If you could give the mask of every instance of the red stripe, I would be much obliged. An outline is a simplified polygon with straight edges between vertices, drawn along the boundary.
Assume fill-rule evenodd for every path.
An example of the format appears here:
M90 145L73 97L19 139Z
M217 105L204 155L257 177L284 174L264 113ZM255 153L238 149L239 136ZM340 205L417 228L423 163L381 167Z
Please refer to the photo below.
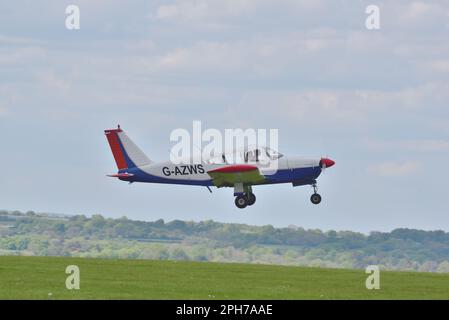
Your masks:
M255 170L259 169L258 168L258 167L251 165L247 165L241 164L243 165L232 165L208 171L210 173L230 173L245 172Z
M127 167L126 161L121 149L117 132L121 132L123 130L117 129L113 129L115 130L105 130L105 133L109 143L112 152L116 163L119 170L124 169L128 168Z

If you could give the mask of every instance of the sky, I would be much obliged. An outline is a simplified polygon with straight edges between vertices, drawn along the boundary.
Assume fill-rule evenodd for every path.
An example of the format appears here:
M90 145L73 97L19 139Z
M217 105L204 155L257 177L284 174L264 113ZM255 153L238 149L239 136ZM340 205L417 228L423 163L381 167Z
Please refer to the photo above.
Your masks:
M416 1L228 0L120 1L116 0L28 1L2 1L0 15L0 162L2 173L0 181L0 209L120 217L144 220L208 220L284 227L290 225L322 230L389 231L400 227L449 231L449 3L445 1ZM204 128L273 128L279 130L279 151L287 155L328 156L337 163L319 178L318 184L323 200L317 207L310 203L311 186L293 188L290 184L254 187L258 203L243 210L235 208L232 189L217 189L211 194L203 187L126 183L105 176L117 170L102 130L120 125L154 161L169 159L170 133L177 128L191 129L193 120L200 120ZM380 30L368 30L365 25L366 7L372 3L380 8ZM67 30L65 8L72 3L80 8L80 30Z

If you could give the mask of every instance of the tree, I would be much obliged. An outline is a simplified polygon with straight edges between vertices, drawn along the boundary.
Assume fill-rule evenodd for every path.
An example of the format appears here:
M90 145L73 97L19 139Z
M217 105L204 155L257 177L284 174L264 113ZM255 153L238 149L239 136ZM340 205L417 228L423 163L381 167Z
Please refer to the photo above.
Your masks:
M449 261L444 261L440 263L437 268L437 272L444 273L449 273Z
M174 249L171 255L171 258L175 260L189 260L189 256L186 253L182 248L177 247L177 248Z
M60 234L64 233L66 229L65 228L65 224L63 223L58 223L54 225L54 230Z

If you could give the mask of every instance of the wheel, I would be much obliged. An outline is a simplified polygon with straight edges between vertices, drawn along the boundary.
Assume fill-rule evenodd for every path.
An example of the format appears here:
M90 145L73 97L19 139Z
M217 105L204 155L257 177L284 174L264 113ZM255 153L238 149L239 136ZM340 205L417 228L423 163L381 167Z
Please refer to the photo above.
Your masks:
M314 193L314 195L313 193L310 199L312 203L316 205L320 203L321 201L321 197L318 193Z
M248 202L246 196L242 195L238 195L235 200L235 204L238 208L242 209L246 207L248 204Z
M249 206L253 205L256 201L256 197L253 193L249 193L247 196L247 205Z

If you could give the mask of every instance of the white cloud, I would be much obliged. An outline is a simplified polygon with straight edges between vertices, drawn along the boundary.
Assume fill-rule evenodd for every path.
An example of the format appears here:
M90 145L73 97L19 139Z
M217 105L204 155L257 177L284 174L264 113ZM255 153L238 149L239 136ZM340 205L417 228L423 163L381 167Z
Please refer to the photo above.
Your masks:
M367 124L378 127L377 121L382 122L385 118L403 120L403 114L417 113L444 110L449 100L449 84L429 84L422 86L414 87L393 91L367 90L325 89L283 90L247 91L238 103L231 107L231 114L257 110L259 114L272 120L276 119L285 123L294 123L299 124L303 127L313 127L326 125L339 126L344 125L354 128ZM431 147L428 141L419 143L422 149L429 148L436 148L442 144L434 143Z
M413 141L409 141L405 142L405 146L404 147L408 149L413 150L424 152L430 152L435 151L440 152L448 152L449 150L449 140L411 140Z
M394 140L365 139L361 141L362 148L372 151L377 152L405 151L429 153L427 152L449 152L449 140L439 139L416 139Z
M21 100L22 96L23 96L22 93L18 93L18 88L10 84L8 84L4 85L0 84L0 116L7 116L11 111L13 107L17 102Z
M40 43L40 41L35 39L22 37L9 36L1 34L0 35L0 44L13 45L25 45L36 44Z
M417 172L420 166L419 162L411 161L405 162L386 162L369 167L369 172L373 174L382 176L387 177L393 177L408 176Z
M171 4L173 5L162 5L157 8L156 18L161 19L163 19L175 17L179 14L180 9L179 5L175 5Z
M6 49L0 50L0 66L6 66L17 65L31 62L45 58L46 54L46 50L40 47L32 46L22 47L11 49Z
M441 12L442 8L437 4L421 1L415 1L411 3L407 9L406 14L409 18L414 19L422 18L427 16L431 16L435 14L437 14Z
M317 54L326 50L330 50L343 42L340 36L336 37L335 31L328 29L316 29L305 32L297 32L280 35L255 35L248 39L243 40L237 39L226 41L196 41L186 46L168 49L164 54L142 57L137 61L142 64L151 72L164 72L168 71L197 73L211 72L215 75L219 74L240 73L263 75L270 75L282 72L292 72L303 67L307 67L308 62Z
M384 19L390 26L394 26L394 29L403 32L413 30L418 33L423 32L428 32L430 28L437 32L443 32L447 31L447 2L443 0L435 0L431 1L388 1L383 7Z
M388 141L384 140L368 139L363 140L363 146L373 151L379 151L383 152L396 150L397 151L404 151L421 152L425 153L430 152L449 152L449 140L437 139L424 139L402 140L390 140Z
M68 81L64 79L60 76L56 75L54 71L46 70L44 71L40 71L36 76L36 77L40 83L41 82L50 88L54 90L54 89L58 90L67 91L70 87L70 85Z
M5 107L1 105L0 106L0 117L6 115L7 110L6 107Z
M440 60L436 60L424 63L426 64L424 65L432 71L438 72L445 73L449 72L449 60L446 60L442 59Z
M230 18L253 15L259 12L264 11L282 10L288 12L293 10L299 13L302 10L321 8L322 4L320 0L304 0L300 1L296 0L273 1L267 0L223 0L219 1L197 0L177 0L175 3L167 5L161 5L156 8L156 12L154 16L157 19L175 19L183 21L206 21Z
M179 43L161 48L159 41L153 41L153 50L132 60L136 69L145 70L149 73L167 74L180 72L204 76L218 76L234 74L238 78L259 77L257 80L280 75L284 81L291 77L311 82L339 82L355 86L362 85L381 88L387 82L391 85L404 88L404 76L415 78L419 84L435 81L435 73L448 73L449 65L445 58L437 59L449 55L449 46L446 42L426 39L424 44L405 40L398 41L398 35L381 33L368 33L362 30L338 31L328 28L318 28L295 32L269 33L255 33L235 31L239 36L213 37L195 37L180 44ZM402 95L410 106L419 92L410 91L407 98L405 90Z

